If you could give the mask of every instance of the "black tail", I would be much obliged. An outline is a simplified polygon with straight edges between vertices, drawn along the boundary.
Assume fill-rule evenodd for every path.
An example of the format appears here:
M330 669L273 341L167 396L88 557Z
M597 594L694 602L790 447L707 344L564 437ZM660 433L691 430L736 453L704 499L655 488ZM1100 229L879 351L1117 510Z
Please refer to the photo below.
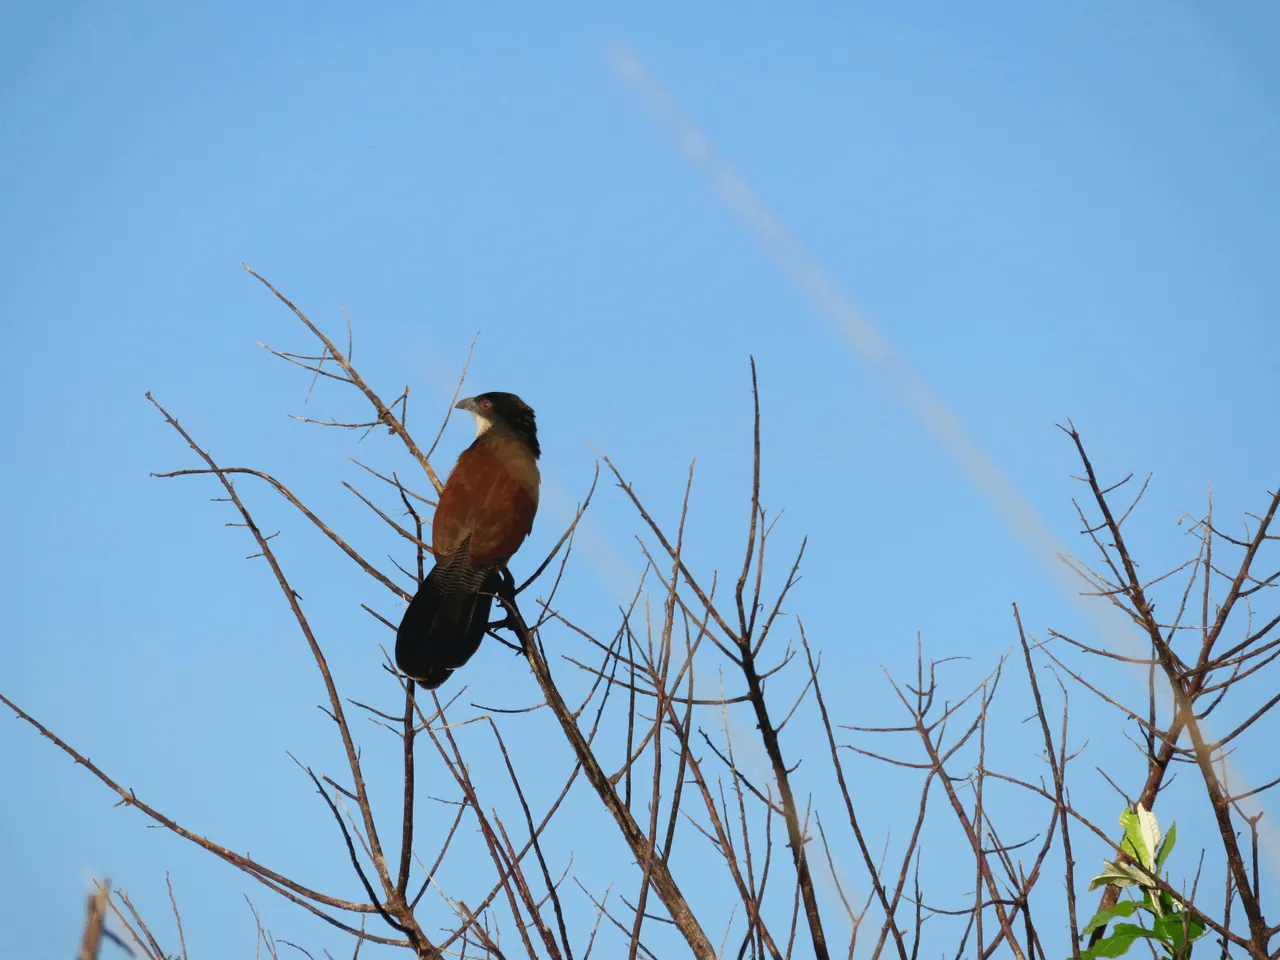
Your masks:
M491 595L499 589L499 567L473 568L465 551L460 552L449 564L437 564L422 583L406 611L397 633L395 657L399 670L427 690L441 686L454 670L464 665L478 649L484 637L492 602Z

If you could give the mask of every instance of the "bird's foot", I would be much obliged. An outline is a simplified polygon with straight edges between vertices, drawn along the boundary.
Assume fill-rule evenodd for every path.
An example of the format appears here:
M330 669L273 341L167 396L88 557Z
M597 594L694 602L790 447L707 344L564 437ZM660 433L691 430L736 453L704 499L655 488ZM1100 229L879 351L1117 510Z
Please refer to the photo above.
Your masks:
M510 607L515 607L516 597L516 587L514 579L508 568L503 567L500 574L500 583L497 592L498 596Z

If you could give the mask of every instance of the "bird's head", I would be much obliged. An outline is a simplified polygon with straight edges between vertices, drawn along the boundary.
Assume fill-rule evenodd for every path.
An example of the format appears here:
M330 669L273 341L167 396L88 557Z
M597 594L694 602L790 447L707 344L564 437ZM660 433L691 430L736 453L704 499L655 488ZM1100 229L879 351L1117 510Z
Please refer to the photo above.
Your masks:
M514 434L530 448L536 458L541 455L537 436L535 412L515 394L503 392L490 392L462 400L456 404L456 408L470 412L475 418L478 437L495 428Z

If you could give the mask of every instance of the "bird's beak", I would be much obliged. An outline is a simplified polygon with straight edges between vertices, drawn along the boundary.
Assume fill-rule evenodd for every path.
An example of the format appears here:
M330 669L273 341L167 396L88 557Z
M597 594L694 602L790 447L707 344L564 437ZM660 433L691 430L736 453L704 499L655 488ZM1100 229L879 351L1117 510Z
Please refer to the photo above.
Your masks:
M466 411L474 414L476 410L475 398L466 398L455 404L455 409Z

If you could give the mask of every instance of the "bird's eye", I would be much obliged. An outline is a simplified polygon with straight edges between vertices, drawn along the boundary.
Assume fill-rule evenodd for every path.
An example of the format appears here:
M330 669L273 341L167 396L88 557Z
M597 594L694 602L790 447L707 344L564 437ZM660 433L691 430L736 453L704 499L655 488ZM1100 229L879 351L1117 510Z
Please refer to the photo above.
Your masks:
M487 410L491 409L492 405L491 401L486 399L481 401L481 405L482 409Z

